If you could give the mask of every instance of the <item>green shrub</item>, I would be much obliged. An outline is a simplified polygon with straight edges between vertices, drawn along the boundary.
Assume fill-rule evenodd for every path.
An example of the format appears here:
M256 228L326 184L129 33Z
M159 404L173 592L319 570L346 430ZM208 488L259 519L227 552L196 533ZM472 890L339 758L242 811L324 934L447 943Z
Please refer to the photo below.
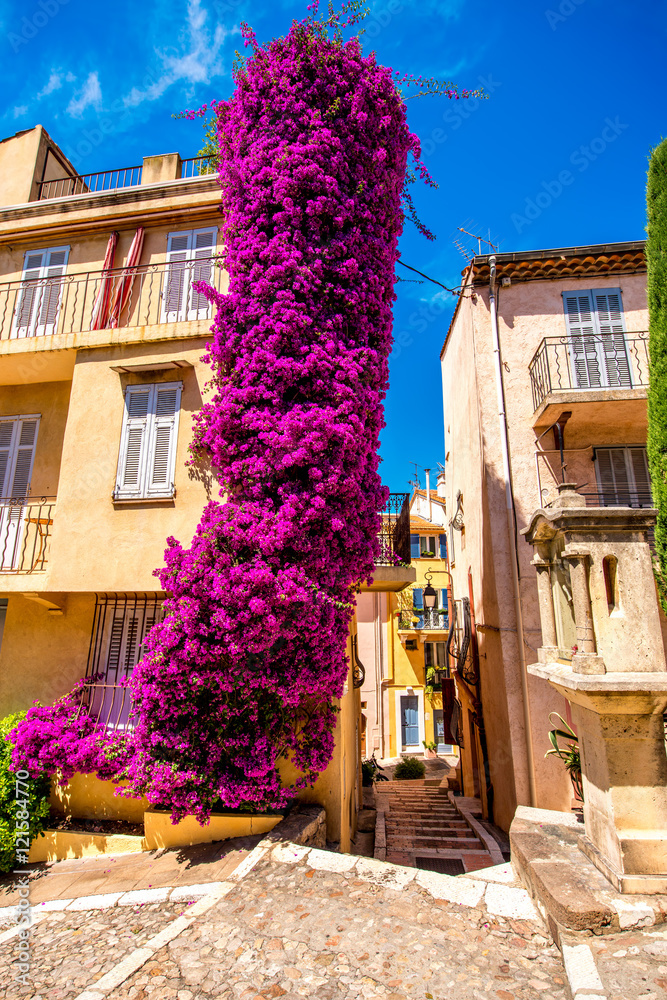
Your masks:
M5 740L5 736L13 730L27 713L23 712L12 715L0 720L0 871L7 872L11 871L19 864L24 864L24 858L19 856L25 851L24 846L16 844L16 831L26 819L30 827L25 837L31 841L42 834L47 824L49 809L50 778L44 776L35 780L27 779L21 783L17 800L17 777L10 769L11 762L12 742Z
M425 766L423 762L414 757L404 757L396 766L394 772L394 780L407 780L424 778L425 773Z
M655 532L655 541L659 567L656 574L662 606L667 612L667 140L663 140L652 152L648 173L647 196L647 240L646 247L649 320L649 348L650 358L648 400L648 423L647 446L654 504L657 509L657 522Z

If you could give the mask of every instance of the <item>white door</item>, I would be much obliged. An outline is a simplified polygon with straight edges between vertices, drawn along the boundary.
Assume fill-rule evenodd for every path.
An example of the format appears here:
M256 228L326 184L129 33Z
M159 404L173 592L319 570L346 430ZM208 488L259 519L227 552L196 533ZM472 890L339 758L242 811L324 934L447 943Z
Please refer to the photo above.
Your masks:
M25 502L29 492L39 421L37 416L29 416L0 420L0 571L11 571L20 568L22 553L22 546L29 509Z

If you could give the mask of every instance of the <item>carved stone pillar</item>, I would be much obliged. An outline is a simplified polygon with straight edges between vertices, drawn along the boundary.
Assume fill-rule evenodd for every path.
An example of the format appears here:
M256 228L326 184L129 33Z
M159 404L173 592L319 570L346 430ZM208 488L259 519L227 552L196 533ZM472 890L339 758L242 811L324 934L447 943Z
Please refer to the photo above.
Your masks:
M564 558L569 562L577 640L577 651L572 658L572 668L575 673L594 674L605 674L605 666L602 657L596 655L596 645L589 585L589 551L568 546L564 549Z
M542 637L542 645L538 652L538 657L542 663L557 659L558 653L558 647L551 581L551 560L536 554L532 561L537 571L537 585Z

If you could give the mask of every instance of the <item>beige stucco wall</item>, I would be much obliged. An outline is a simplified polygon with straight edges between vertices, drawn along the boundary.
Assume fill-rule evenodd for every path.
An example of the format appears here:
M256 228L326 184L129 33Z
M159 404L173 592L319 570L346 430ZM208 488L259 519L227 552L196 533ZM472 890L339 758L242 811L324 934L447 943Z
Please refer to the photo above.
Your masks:
M6 621L0 649L0 718L14 712L28 709L35 700L47 705L67 693L85 673L94 614L95 594L49 595L65 610L63 615L52 615L45 605L6 590L0 595L8 598ZM31 587L30 577L23 577L23 586L26 591Z
M186 465L192 434L193 416L200 408L210 370L200 362L205 341L175 341L156 345L149 353L139 345L79 353L74 372L69 416L64 440L61 481L45 588L58 591L155 591L161 589L152 571L162 565L166 539L170 534L189 545L207 498L205 486ZM176 497L172 500L118 503L111 500L116 478L124 406L123 391L127 383L183 382L178 432L175 474ZM121 376L110 367L122 363L159 361L176 358L191 362L190 368Z
M463 299L443 352L442 360L448 503L454 503L458 489L464 493L465 533L455 532L455 564L452 570L455 597L468 596L468 573L471 577L480 651L481 683L495 797L496 822L507 829L517 804L529 803L523 708L511 575L510 553L487 289L477 289L477 302ZM535 462L535 438L529 364L543 338L566 334L561 292L589 288L621 287L627 331L647 330L645 275L624 275L615 277L523 282L499 290L498 311L510 455L518 531L525 527L539 502ZM578 482L595 484L591 447L595 445L640 444L645 441L645 405L641 400L625 406L604 401L577 408L577 402L561 407L574 412L565 432L566 449L588 449L570 457L568 470ZM569 809L572 788L558 763L543 757L549 747L547 735L549 711L565 712L565 701L542 680L530 676L528 684L538 807ZM518 546L526 660L532 663L541 635L532 551L519 534ZM540 459L544 479L554 481L549 466L558 474L558 456ZM544 447L553 448L553 437L549 433Z
M70 385L67 381L27 385L3 386L0 395L0 416L39 415L40 421L35 453L31 486L31 496L55 497L58 489L61 453L68 413Z

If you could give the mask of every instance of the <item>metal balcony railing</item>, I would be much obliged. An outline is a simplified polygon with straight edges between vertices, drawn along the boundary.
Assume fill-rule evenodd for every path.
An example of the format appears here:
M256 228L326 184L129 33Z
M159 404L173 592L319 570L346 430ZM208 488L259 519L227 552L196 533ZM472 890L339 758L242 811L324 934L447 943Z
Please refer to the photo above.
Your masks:
M648 333L644 331L635 332L604 335L560 336L543 339L529 365L534 411L550 393L565 390L620 389L648 386Z
M449 628L449 616L447 612L441 609L426 610L424 609L401 609L399 617L399 629L403 631L408 630L434 630L447 631Z
M382 513L382 526L379 534L380 552L376 560L376 565L410 565L409 495L405 493L391 493Z
M140 185L142 176L142 165L119 169L42 181L39 185L38 194L38 200L44 200L83 194L98 193Z
M183 159L181 162L181 179L189 179L207 175L215 174L218 169L216 158L211 156L198 156L198 157Z
M222 271L212 257L183 262L139 265L129 273L127 268L64 275L52 278L0 283L0 339L4 340L58 334L68 334L112 327L133 327L211 318L213 309L204 296L195 292L191 287L193 281L205 281L220 291L222 287ZM122 306L113 321L103 315L101 299L112 305L117 293Z
M48 560L56 498L25 498L0 499L0 573L23 574L42 572L46 570Z

